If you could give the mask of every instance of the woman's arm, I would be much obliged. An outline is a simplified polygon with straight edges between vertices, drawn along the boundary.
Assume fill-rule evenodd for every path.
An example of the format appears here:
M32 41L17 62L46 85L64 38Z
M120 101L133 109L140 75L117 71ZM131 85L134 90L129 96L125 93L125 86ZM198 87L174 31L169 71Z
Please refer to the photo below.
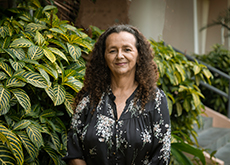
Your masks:
M69 159L68 165L86 165L86 162L84 160L80 159L71 159L70 161Z

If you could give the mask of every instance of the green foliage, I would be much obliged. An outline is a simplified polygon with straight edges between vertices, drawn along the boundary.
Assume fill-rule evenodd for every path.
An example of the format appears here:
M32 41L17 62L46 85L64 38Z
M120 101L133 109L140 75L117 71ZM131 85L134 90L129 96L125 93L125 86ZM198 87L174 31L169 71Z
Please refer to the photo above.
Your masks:
M196 58L204 62L229 75L230 75L230 53L228 50L224 49L219 45L215 45L212 51L205 55L196 55ZM215 93L204 87L201 87L202 92L205 96L205 99L202 100L203 103L209 107L225 115L227 115L228 101L228 99ZM214 79L211 80L212 87L213 86L217 88L226 93L229 93L229 80L215 73L214 75L213 73Z
M154 40L150 40L151 45L155 53L155 57L154 59L158 66L160 77L158 82L158 86L166 93L170 115L171 115L172 135L172 152L173 160L181 162L182 158L186 163L185 155L180 151L188 152L185 147L192 149L191 147L195 143L191 140L191 136L196 140L197 135L193 128L193 124L196 123L200 126L199 116L203 111L204 107L200 99L204 97L199 88L199 84L200 80L210 83L210 79L212 75L209 71L204 65L200 64L196 61L195 62L189 61L187 59L183 54L176 52L173 49L170 45L165 46L163 42L155 42ZM202 152L193 148L192 153L195 157L199 152L199 158L204 165L205 163ZM195 144L198 145L198 143Z
M56 16L57 8L50 5L42 7L38 0L32 0L28 3L22 3L17 8L9 9L10 14L2 16L0 23L0 122L0 150L1 148L0 160L1 164L16 164L21 165L44 164L66 164L60 159L66 154L67 132L69 125L70 117L73 112L71 105L75 94L81 89L85 68L85 63L83 58L81 57L82 53L87 54L91 51L94 41L85 34L75 27L69 24L68 21L62 21Z

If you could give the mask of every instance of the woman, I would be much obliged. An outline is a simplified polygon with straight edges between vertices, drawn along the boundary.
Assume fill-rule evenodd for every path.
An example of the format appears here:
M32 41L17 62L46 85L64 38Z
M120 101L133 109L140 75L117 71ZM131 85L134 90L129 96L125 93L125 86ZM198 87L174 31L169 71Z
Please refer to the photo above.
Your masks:
M170 122L166 98L164 92L156 87L156 83L158 79L157 65L153 61L153 55L151 47L149 43L143 35L134 27L127 25L117 25L109 28L100 36L94 47L86 70L84 86L75 99L75 112L72 118L71 128L68 134L67 155L63 158L71 165L102 165L118 164L121 165L164 164L168 164L170 159L170 140L171 134Z

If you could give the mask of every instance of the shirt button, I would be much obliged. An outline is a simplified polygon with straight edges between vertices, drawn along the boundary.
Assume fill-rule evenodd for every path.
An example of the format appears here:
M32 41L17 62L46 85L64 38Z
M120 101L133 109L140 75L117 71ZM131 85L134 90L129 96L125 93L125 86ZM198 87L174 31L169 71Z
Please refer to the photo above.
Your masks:
M113 152L114 155L117 153Z

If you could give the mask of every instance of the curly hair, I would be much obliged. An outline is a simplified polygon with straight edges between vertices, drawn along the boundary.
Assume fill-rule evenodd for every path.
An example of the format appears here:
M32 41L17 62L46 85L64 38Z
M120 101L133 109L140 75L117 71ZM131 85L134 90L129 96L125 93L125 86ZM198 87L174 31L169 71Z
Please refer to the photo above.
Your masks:
M157 66L153 60L154 56L150 43L148 41L140 31L136 28L130 25L115 25L108 28L98 39L94 46L92 53L90 54L89 63L87 66L85 76L84 85L82 89L76 95L73 107L75 109L80 100L81 100L86 92L89 94L90 102L94 107L94 112L96 107L99 102L103 92L107 92L109 84L111 83L110 70L107 65L104 57L106 45L106 40L109 35L113 33L117 33L125 31L134 35L136 39L136 47L138 51L138 62L136 65L135 81L139 83L138 89L135 96L135 104L138 98L141 100L141 106L143 110L145 105L151 97L155 97L156 82L157 82L159 76Z

